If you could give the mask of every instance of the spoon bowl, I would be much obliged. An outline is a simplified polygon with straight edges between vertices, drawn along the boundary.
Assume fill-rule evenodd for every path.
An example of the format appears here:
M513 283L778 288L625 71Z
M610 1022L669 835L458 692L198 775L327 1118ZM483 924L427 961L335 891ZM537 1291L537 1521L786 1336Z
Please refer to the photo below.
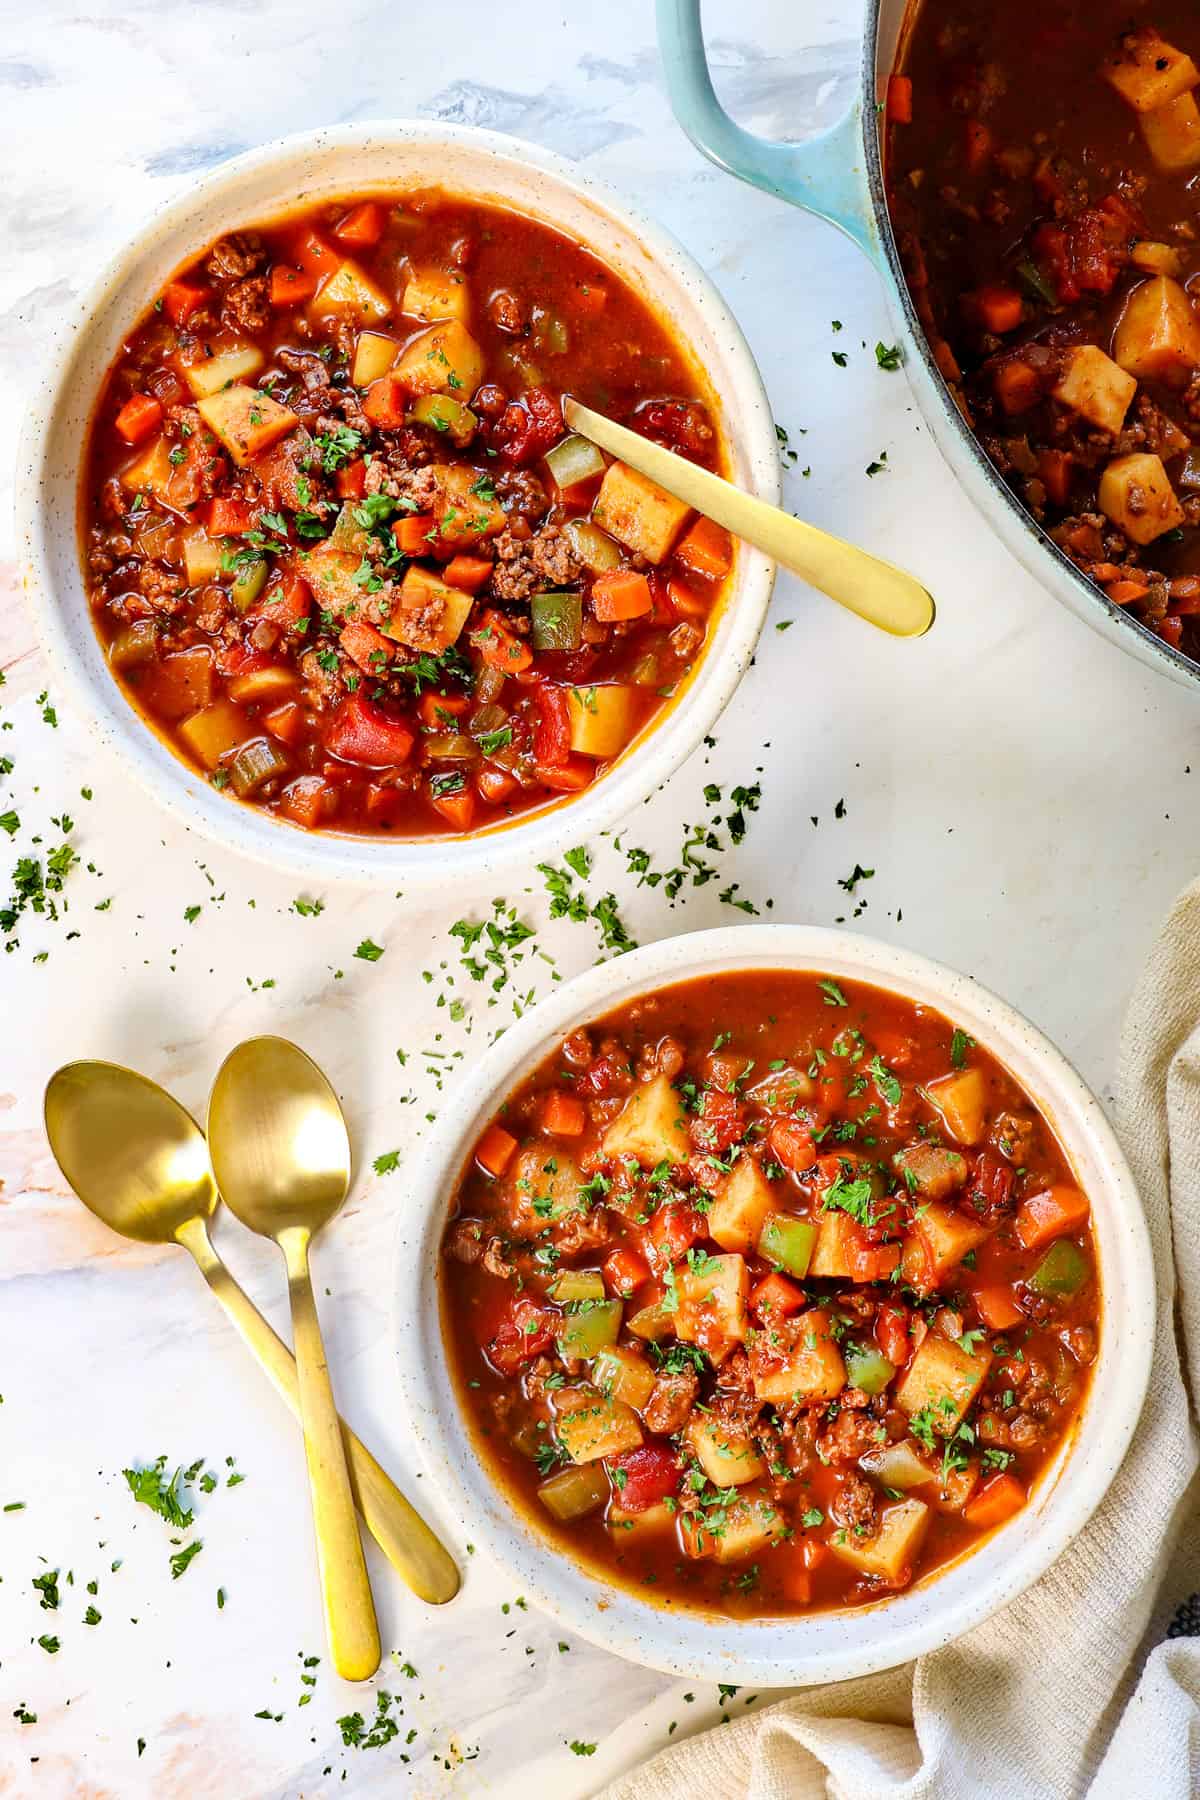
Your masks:
M47 1135L64 1175L85 1206L120 1235L146 1243L172 1243L189 1221L210 1219L219 1200L203 1135L189 1113L159 1085L122 1065L85 1059L61 1067L50 1079L43 1104Z

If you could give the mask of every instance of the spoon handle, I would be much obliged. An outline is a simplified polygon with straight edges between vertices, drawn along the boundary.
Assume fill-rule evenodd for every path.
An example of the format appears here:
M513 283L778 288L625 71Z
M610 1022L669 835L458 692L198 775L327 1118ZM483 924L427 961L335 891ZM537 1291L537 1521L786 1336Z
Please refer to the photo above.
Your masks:
M795 517L568 397L562 402L566 424L666 490L799 575L843 607L898 638L924 635L934 623L935 607L929 592L907 572Z
M330 1653L337 1672L346 1680L366 1680L377 1671L381 1654L380 1638L356 1516L309 1268L309 1231L297 1226L279 1232L278 1240L286 1258L301 1415Z
M461 1575L449 1553L349 1425L341 1421L341 1431L353 1492L364 1522L399 1575L419 1598L430 1604L444 1604L458 1593ZM179 1230L178 1239L194 1258L209 1287L295 1417L300 1418L300 1399L295 1359L234 1278L212 1244L205 1222L196 1217Z

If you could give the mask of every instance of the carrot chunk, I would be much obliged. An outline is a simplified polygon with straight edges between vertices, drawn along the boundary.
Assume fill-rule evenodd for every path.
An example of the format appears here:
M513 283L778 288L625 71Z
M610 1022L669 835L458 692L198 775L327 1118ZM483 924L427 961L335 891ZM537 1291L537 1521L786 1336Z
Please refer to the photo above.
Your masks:
M1025 1201L1016 1215L1014 1229L1019 1242L1027 1250L1037 1249L1057 1238L1079 1229L1089 1219L1090 1207L1087 1198L1077 1189L1065 1186L1053 1186Z
M503 1174L517 1149L517 1140L501 1126L493 1123L485 1130L476 1147L475 1159L484 1172L497 1178Z
M583 1133L586 1123L586 1112L583 1102L574 1095L555 1088L545 1096L542 1108L542 1128L553 1135L578 1136Z
M451 793L430 793L431 804L456 830L465 831L471 829L475 819L477 798L473 789L466 787Z
M427 536L435 523L432 515L414 514L400 518L393 524L393 534L400 551L409 556L417 556L428 550Z
M208 297L208 290L183 282L175 281L168 284L163 293L163 307L169 318L178 326L184 325L192 314L205 303Z
M133 445L139 442L158 426L163 416L162 404L152 396L136 392L121 408L114 421L116 430L128 444Z
M623 621L640 617L652 610L653 600L649 584L645 576L634 571L619 570L599 575L594 581L591 592L592 609L596 620L603 622Z
M911 124L913 115L913 87L911 78L900 75L891 75L888 80L886 98L886 117L891 124Z
M383 233L384 221L382 208L376 202L364 202L352 208L335 227L333 234L340 242L360 247L372 247L378 243Z
M675 556L691 573L710 579L718 579L728 573L732 560L732 541L729 533L722 527L700 514L676 547Z
M1021 295L1014 289L1003 283L991 283L979 288L964 298L967 309L985 330L1001 336L1020 326L1025 309Z
M363 411L373 424L384 429L399 429L405 422L405 397L394 375L388 374L369 384L363 398Z
M316 292L318 277L314 272L277 264L271 269L269 291L270 303L277 308L285 308L301 304L312 298Z
M977 1288L974 1293L975 1302L984 1321L992 1330L1003 1331L1021 1322L1023 1316L1015 1304L1009 1289L1000 1285Z
M1013 1476L1007 1473L999 1473L983 1484L965 1507L963 1515L966 1522L977 1529L991 1529L1003 1523L1024 1507L1026 1500L1025 1490Z
M465 554L455 554L446 565L442 572L442 579L449 585L473 594L477 593L491 576L494 566L490 558L476 557Z

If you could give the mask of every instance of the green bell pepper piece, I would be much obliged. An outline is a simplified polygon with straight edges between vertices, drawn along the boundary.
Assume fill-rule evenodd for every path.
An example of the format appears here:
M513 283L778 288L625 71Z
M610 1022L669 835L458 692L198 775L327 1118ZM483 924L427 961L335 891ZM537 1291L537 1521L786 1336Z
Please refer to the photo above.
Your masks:
M797 1278L803 1278L808 1269L816 1238L816 1228L811 1222L776 1213L770 1213L764 1223L758 1239L758 1251L764 1258Z
M871 1395L879 1394L885 1389L895 1374L895 1366L873 1346L849 1345L845 1351L845 1359L847 1378L850 1385Z
M559 1349L562 1356L589 1360L598 1355L600 1351L616 1342L620 1332L623 1310L622 1301L585 1301L579 1304L579 1310L568 1312L564 1319L559 1338Z
M1079 1292L1090 1279L1092 1272L1090 1260L1078 1246L1068 1239L1060 1239L1052 1245L1029 1279L1029 1286L1044 1296L1069 1297Z
M533 595L530 600L531 635L535 649L546 651L569 651L579 648L581 641L582 615L582 599L579 591L557 590Z

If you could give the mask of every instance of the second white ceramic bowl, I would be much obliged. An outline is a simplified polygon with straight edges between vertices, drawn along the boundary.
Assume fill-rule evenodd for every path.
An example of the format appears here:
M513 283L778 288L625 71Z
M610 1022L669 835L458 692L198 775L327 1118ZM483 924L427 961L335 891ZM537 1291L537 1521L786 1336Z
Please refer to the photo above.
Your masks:
M760 554L740 545L729 593L697 669L654 726L605 776L576 798L475 838L399 840L303 831L221 794L171 751L132 708L110 672L90 615L79 566L77 498L89 416L105 371L130 328L174 270L222 234L350 193L429 186L489 199L539 218L578 239L614 267L671 326L707 377L737 484L771 502L779 498L778 450L770 407L743 334L706 274L670 235L565 159L492 132L437 123L386 121L325 129L279 141L224 164L159 213L109 267L60 339L25 421L17 475L18 536L24 585L57 679L103 745L177 817L215 840L313 881L341 877L409 886L483 880L501 869L528 868L618 820L653 792L709 732L751 660L771 593L774 566Z
M667 940L602 965L565 985L508 1030L458 1085L409 1184L397 1270L398 1364L412 1430L465 1538L485 1544L524 1593L578 1632L615 1653L682 1676L767 1685L801 1685L855 1677L890 1667L949 1642L1013 1599L1048 1568L1095 1511L1122 1460L1141 1409L1149 1374L1156 1295L1148 1236L1134 1181L1099 1103L1060 1053L1029 1022L970 978L878 941L820 928L765 924L703 932ZM1092 1208L1103 1299L1099 1354L1076 1430L1055 1456L1026 1509L972 1554L907 1591L870 1607L787 1620L740 1621L657 1607L570 1560L531 1526L490 1478L473 1444L446 1363L439 1312L439 1247L450 1201L473 1145L509 1094L571 1029L661 986L735 971L761 969L813 970L886 988L941 1012L998 1057L1052 1124Z

